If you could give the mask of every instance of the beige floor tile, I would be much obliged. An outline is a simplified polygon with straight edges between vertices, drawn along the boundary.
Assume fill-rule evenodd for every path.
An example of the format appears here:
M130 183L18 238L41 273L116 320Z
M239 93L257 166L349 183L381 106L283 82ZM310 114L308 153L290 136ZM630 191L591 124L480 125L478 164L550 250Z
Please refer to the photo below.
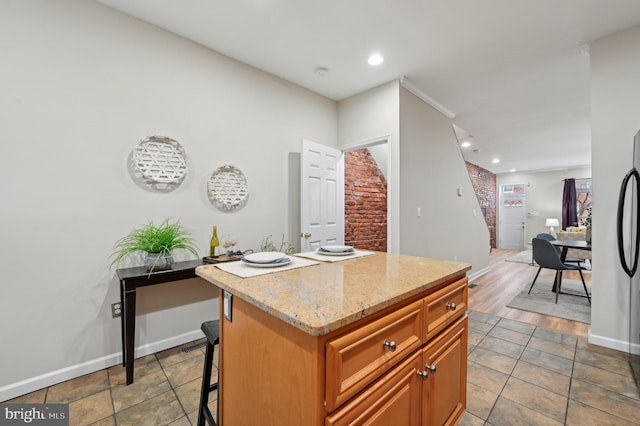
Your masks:
M470 330L474 331L483 336L486 336L494 326L494 324L490 324L485 322L479 321L475 321L470 319L469 322L469 330Z
M47 390L45 387L45 389L41 389L21 396L10 400L6 401L6 403L12 403L35 404L41 404L45 402Z
M181 362L168 365L163 368L171 384L174 388L189 382L193 380L202 378L204 362L204 355L202 354L198 357L192 357Z
M587 338L583 337L578 337L577 350L585 350L597 353L604 355L618 358L624 360L628 360L628 353L623 352L619 351L613 349L600 346L594 345L588 343Z
M153 354L135 360L134 365L134 383L142 377L153 373L157 371L161 371L161 367L155 355ZM110 386L124 385L126 382L126 369L120 364L110 368L106 371L108 371Z
M603 426L607 425L616 426L628 426L637 425L637 423L632 423L618 417L592 407L587 406L577 401L569 399L567 418L565 425L570 426Z
M471 321L482 322L489 324L494 325L500 320L500 318L495 316L482 313L473 311L468 311L467 314Z
M517 362L516 359L503 355L497 353L477 346L469 355L468 360L472 361L505 374L511 374Z
M173 391L169 391L115 414L118 426L133 426L156 425L166 425L186 415L185 414Z
M534 365L524 361L518 361L511 376L541 387L562 396L567 397L569 393L570 384L571 380L570 377Z
M623 376L598 368L586 365L577 362L574 364L573 379L576 380L580 380L595 384L604 388L637 400L639 399L638 392L635 381L631 377Z
M102 370L94 373L88 374L50 387L47 392L46 403L65 403L77 400L102 391L109 388L109 384L106 370Z
M69 405L69 416L70 424L76 426L89 425L113 415L113 407L109 389L93 394L84 398L73 401Z
M494 426L545 426L562 425L564 422L559 422L536 411L523 406L504 397L499 397L487 422Z
M108 417L91 424L90 426L116 426L115 415L114 417L113 415Z
M565 358L535 349L527 348L523 353L521 359L522 360L534 365L571 377L573 366L573 361Z
M618 357L606 355L597 352L584 350L577 350L574 361L587 365L604 369L611 372L624 376L631 377L633 373L629 364L628 359L622 359Z
M477 332L473 330L469 330L468 335L468 344L471 345L476 345L484 338L486 334L480 333Z
M558 343L569 346L576 347L577 343L577 336L570 335L562 333L557 331L541 328L536 328L533 334L534 337L540 338Z
M468 376L468 382L497 394L502 391L509 377L508 375L476 363L472 361L469 361L467 370Z
M488 335L494 337L502 339L520 345L527 345L531 337L530 334L526 334L513 330L501 327L499 323L490 331Z
M549 340L537 337L532 337L531 341L529 342L528 347L529 348L537 349L555 355L572 360L573 360L575 353L575 346L566 345Z
M485 423L485 421L475 416L469 412L467 411L462 417L459 422L457 426L483 426Z
M199 405L199 401L201 388L202 379L196 379L192 381L180 386L175 389L176 394L184 409L188 413L197 410ZM211 393L209 399L213 398L216 393Z
M486 336L477 346L501 354L508 356L512 358L516 359L520 358L525 347L521 345L504 340L489 336Z
M475 385L472 383L467 383L467 411L473 415L484 420L487 419L498 397L498 393L494 393Z
M501 318L497 324L498 327L506 328L515 331L525 334L529 335L529 336L533 333L536 328L534 325L528 324L521 322L505 318Z
M185 353L182 350L194 346L193 341L161 352L156 354L158 360L164 369L174 364L183 362L191 359L198 358L196 359L204 358L204 347ZM205 340L203 339L197 341L202 342Z
M111 388L114 408L116 413L170 390L171 386L166 376L160 368L160 370L138 378L134 383L128 385L121 384Z
M191 426L191 424L192 424L187 416L184 416L170 423L169 426Z
M528 408L536 411L563 424L566 414L567 398L542 388L513 377L511 377L508 381L501 396Z
M571 389L570 398L589 406L619 417L634 423L640 424L640 401L603 388L581 380L573 379Z

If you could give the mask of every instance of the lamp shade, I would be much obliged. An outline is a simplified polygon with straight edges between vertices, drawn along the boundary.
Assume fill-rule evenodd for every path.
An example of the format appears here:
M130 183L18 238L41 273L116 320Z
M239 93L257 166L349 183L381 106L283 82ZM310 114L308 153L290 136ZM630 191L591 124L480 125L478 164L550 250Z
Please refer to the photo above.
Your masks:
M547 217L545 226L550 227L554 227L559 226L559 220L556 218L548 218Z

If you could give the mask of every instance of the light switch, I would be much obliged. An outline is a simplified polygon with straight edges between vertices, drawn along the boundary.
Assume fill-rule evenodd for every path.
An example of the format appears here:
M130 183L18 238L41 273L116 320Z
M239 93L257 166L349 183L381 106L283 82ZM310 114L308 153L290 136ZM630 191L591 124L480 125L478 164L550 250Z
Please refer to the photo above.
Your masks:
M421 207L417 207L417 217L421 217Z
M462 187L458 187L460 188L457 188L457 195L461 197L462 196L464 195L464 191Z

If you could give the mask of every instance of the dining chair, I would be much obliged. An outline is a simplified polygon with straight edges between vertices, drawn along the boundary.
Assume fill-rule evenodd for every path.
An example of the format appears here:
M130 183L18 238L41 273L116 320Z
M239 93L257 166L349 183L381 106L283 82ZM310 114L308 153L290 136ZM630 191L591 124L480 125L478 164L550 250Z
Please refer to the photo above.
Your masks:
M587 299L591 304L591 301L582 272L584 268L578 265L562 262L559 254L556 249L548 240L541 238L535 238L532 240L533 248L533 254L535 262L539 265L539 268L529 290L529 295L542 269L551 269L556 271L554 285L556 296L556 305L558 301L558 296L561 290L562 277L563 271L568 270L578 271L584 288Z
M570 257L568 257L564 259L565 264L566 263L573 263L580 264L586 261L584 259ZM556 238L550 234L546 233L541 233L536 236L536 238L539 238L544 239L548 241L552 241L556 240ZM561 256L562 251L561 247L553 246L560 256Z

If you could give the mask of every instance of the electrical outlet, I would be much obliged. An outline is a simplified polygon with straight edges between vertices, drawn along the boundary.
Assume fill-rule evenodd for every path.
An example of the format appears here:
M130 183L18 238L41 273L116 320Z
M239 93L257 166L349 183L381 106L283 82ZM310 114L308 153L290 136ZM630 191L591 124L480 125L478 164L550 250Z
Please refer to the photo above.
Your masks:
M120 317L122 314L122 303L120 302L116 302L111 304L112 316L112 318Z

